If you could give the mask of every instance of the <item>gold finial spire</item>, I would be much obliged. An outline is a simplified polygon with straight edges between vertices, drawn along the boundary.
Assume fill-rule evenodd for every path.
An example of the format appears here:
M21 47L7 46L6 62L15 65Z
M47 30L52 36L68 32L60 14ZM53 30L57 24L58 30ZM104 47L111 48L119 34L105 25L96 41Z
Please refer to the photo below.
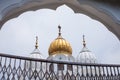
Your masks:
M36 43L35 48L38 49L38 36L36 36Z
M61 36L61 26L60 25L58 26L59 30L59 36Z
M83 46L86 47L85 39L85 35L83 35Z

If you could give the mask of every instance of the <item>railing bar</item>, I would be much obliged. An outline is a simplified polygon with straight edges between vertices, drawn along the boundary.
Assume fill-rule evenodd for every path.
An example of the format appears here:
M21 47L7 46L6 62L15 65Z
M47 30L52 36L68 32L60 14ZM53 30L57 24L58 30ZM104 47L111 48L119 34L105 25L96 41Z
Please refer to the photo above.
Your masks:
M40 62L40 72L42 69L42 62Z
M81 76L83 77L84 75L83 70L83 66L81 66L81 70L82 72Z
M86 67L86 77L88 77L89 76L88 71L88 66L84 66Z
M116 78L117 74L116 71L116 67L113 67L114 71L114 75Z
M110 67L110 71L112 77L113 76L112 67Z
M21 77L20 77L22 73L22 71L20 74L21 64L21 60L20 58L18 69L18 73L17 74L18 80L20 80Z
M14 62L14 68L16 65L16 58Z
M93 77L93 70L91 65L90 67L91 77Z
M91 64L87 63L88 64L84 63L73 62L63 61L54 61L43 59L37 59L28 57L18 56L13 55L5 54L0 53L0 56L11 58L13 58L25 60L29 60L41 62L42 60L42 62L53 63L65 64L74 65L78 65L89 66L93 65L91 66L100 66L109 67L110 66L115 67L120 66L120 65L114 64L96 64L98 63L94 64L90 63Z
M12 76L12 80L16 79L15 78L16 72L16 59L15 59L13 64L14 66L13 65Z
M9 66L11 63L11 57L10 59Z
M21 65L21 60L20 58L19 65L20 67Z
M39 62L40 67L38 75L39 76L39 80L41 80L43 76L42 75L43 69L41 69L45 67L43 65L42 67L42 62Z
M5 57L5 61L4 66L6 66L7 57Z
M1 64L2 61L2 57L1 55L0 62Z
M117 75L116 71L116 67L113 67L114 71L114 75L116 76Z
M109 78L109 74L108 67L106 67L107 74L107 78Z
M32 66L32 61L29 61L29 64L27 66L29 69L28 68L29 72L29 80L31 80L33 74L31 74L32 68L33 64Z
M119 80L120 78L119 67L117 67L118 77Z
M98 76L97 73L96 66L94 66L95 72L95 76L97 77Z
M23 71L23 80L25 80L26 74L25 75L26 71L26 59L25 61Z
M104 76L103 69L104 67L101 66L101 71L100 69L101 73L101 76Z
M101 77L102 76L101 71L101 66L98 67L99 71L99 76Z
M34 67L35 67L34 74L35 72L34 76L34 79L36 80L37 78L37 63L36 61Z
M4 65L2 69L3 73L3 76L1 77L5 78L6 68L6 63L7 57L5 57L5 60L3 65Z
M11 64L10 66L11 63L11 59L10 57L9 63L7 69L7 80L10 80L10 74L11 76L10 69Z

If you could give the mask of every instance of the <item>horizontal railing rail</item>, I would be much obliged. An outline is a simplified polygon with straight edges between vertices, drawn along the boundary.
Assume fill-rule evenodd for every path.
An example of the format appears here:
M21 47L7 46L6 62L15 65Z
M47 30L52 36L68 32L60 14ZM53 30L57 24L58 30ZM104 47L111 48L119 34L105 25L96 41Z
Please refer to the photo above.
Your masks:
M120 65L114 64L98 64L80 63L75 62L59 61L54 61L43 59L38 59L27 57L12 55L1 53L0 54L0 80L120 80Z

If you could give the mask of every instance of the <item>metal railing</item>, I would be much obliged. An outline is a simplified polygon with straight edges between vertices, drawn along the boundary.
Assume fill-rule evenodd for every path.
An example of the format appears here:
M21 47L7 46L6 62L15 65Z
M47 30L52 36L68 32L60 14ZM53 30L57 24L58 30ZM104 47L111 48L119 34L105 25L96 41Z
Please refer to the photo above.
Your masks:
M45 60L41 59L37 59L26 57L17 56L5 54L0 54L0 80L120 80L120 65L108 64L85 64L72 62L68 62L52 61Z

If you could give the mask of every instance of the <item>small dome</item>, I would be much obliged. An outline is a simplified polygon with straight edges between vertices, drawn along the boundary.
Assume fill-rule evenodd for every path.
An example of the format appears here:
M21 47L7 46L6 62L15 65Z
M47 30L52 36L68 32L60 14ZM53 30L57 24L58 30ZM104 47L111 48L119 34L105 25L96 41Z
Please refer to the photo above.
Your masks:
M61 27L59 26L58 25L59 29L59 35L50 45L48 53L49 51L49 55L60 54L64 54L71 55L72 53L72 49L69 42L67 41L63 38L62 37L60 31Z
M30 57L39 59L43 59L43 57L38 48L38 37L36 37L36 43L34 51L30 54Z
M42 67L44 71L45 67L45 64L39 64L39 62L31 61L33 62L29 61L26 61L26 68L29 69L30 68L38 70L39 69ZM34 51L29 55L29 57L37 59L44 59L38 48L38 37L36 37L36 43ZM21 80L23 80L22 78ZM33 78L32 80L34 80Z
M87 49L86 44L84 39L84 35L83 38L83 47L81 51L77 56L77 62L86 63L97 63L97 60L94 54L92 54L92 52Z
M31 58L42 59L43 59L43 57L39 50L37 49L35 49L30 55Z
M79 54L78 56L77 54L77 62L86 63L97 63L97 60L94 54L86 48L83 48Z

